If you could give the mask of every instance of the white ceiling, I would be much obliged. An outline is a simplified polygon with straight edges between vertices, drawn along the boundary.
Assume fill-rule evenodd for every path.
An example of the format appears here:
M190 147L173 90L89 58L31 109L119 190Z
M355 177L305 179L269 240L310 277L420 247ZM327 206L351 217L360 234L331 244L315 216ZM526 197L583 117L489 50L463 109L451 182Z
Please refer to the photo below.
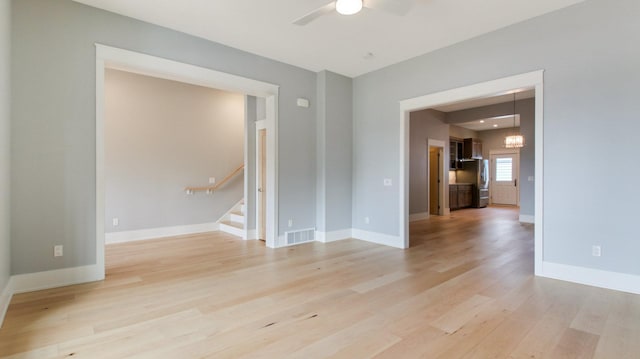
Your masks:
M443 112L451 112L474 108L486 106L508 102L512 102L514 98L513 91L509 93L486 97L467 100L434 107L432 109ZM516 100L521 100L535 97L535 89L526 89L524 90L516 90Z
M453 125L469 129L475 131L480 131L495 130L507 128L520 127L520 116L517 114L514 122L514 116L510 115L506 116L502 116L490 118L482 119L461 123L451 124Z
M478 118L468 122L452 124L475 131L483 131L517 127L520 127L520 115L516 113L515 120L513 115L498 116L489 118ZM450 104L443 106L434 107L433 109L443 112L450 112L469 109L486 106L503 103L511 103L514 99L514 93L501 94L489 97L474 99ZM521 89L515 91L515 100L521 100L531 98L535 98L535 89Z
M328 0L94 0L73 0L89 5L204 38L216 42L313 71L327 70L353 77L534 17L580 2L585 0L417 0L409 13L402 17L366 8L354 16L344 16L333 13L322 17L305 26L292 25L292 21L329 2Z

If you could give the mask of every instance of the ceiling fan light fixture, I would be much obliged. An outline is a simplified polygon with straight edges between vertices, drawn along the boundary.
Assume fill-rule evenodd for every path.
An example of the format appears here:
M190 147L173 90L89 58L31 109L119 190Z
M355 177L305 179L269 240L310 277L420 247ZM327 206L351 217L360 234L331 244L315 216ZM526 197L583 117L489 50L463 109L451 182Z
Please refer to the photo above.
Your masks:
M362 0L336 0L336 11L343 15L352 15L357 13L361 11L363 4Z

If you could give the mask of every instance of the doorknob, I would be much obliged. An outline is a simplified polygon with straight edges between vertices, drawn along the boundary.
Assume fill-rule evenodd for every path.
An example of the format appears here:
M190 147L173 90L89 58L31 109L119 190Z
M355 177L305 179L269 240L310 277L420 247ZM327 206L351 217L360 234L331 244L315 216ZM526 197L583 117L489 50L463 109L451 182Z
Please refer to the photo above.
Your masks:
M262 188L258 188L258 192L262 193L263 192Z
M514 186L518 187L517 186L517 179L514 179Z

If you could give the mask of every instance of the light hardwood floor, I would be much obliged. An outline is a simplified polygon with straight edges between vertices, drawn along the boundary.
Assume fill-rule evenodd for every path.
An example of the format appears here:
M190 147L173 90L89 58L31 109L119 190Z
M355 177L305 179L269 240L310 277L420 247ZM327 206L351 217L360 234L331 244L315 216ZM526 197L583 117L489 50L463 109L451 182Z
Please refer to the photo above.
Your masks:
M236 358L243 357L266 358L421 358L640 358L640 296L540 278L533 277L533 228L517 222L517 212L507 208L457 210L449 217L438 217L411 224L412 249L400 250L351 239L327 244L315 243L275 250L265 248L260 241L240 241L222 232L107 246L107 279L102 282L15 295L0 333L0 358Z

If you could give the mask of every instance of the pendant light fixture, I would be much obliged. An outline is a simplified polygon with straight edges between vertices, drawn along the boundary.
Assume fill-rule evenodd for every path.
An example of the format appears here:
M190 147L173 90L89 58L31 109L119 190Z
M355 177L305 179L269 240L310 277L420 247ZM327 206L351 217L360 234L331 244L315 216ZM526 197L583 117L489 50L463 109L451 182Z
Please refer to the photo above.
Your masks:
M362 0L337 0L335 5L337 12L343 15L352 15L357 13L361 11L363 4Z
M515 134L506 136L504 142L505 148L522 148L525 144L524 138L522 134L518 131L517 132L514 130ZM513 96L513 118L514 128L516 127L516 94L514 91Z

